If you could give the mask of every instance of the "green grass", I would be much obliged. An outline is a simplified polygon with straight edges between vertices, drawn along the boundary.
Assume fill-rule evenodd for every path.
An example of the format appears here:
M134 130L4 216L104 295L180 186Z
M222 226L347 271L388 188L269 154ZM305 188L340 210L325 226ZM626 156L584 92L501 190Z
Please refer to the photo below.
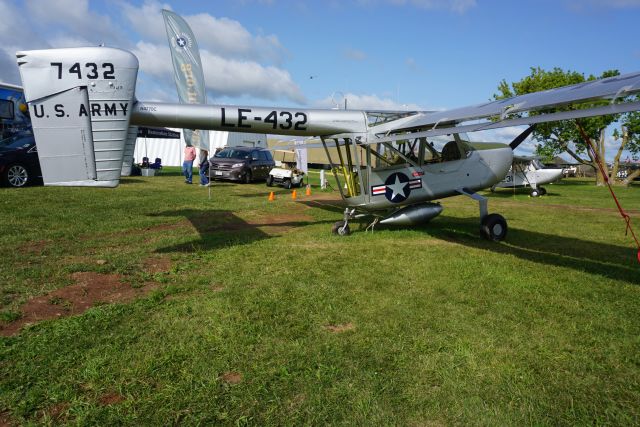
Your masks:
M161 285L155 292L132 303L97 305L81 315L41 322L12 337L0 338L0 416L16 424L41 423L156 425L176 424L281 425L626 425L640 424L640 269L633 244L606 191L579 179L548 186L549 195L536 199L504 189L490 196L489 210L506 216L510 228L506 243L489 243L478 238L478 205L463 197L442 200L445 212L426 226L410 229L379 227L373 234L359 231L348 237L332 236L329 227L342 216L339 208L291 201L288 191L276 187L277 201L268 203L265 184L215 183L209 200L207 188L185 185L177 174L126 179L114 190L53 188L0 189L0 237L4 250L0 269L0 321L15 321L25 301L73 283L73 272L118 273L134 287L153 280ZM640 232L640 186L617 190ZM171 260L168 271L148 272L145 261L156 256ZM233 385L220 378L227 372L239 373L243 380ZM110 405L100 401L109 393L120 397ZM347 325L344 332L330 332L328 325ZM277 228L269 222L280 217Z

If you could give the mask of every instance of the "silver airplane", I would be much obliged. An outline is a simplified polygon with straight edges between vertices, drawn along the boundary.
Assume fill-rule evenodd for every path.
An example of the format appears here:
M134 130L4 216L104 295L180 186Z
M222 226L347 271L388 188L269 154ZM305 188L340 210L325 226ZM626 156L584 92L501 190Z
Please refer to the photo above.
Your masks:
M124 154L135 140L134 126L168 127L320 137L346 206L343 219L334 224L333 232L340 235L350 234L349 221L362 216L373 216L372 228L376 223L410 225L426 222L440 214L442 207L435 200L463 194L477 201L480 208L481 235L487 239L498 241L506 238L507 222L501 215L488 212L487 199L475 192L501 182L512 163L513 151L532 131L536 123L640 110L640 102L617 102L640 91L640 73L633 73L446 111L430 112L386 112L216 105L176 104L138 101L134 96L139 60L129 51L104 47L76 48L25 51L16 53L26 99L29 105L45 185L68 186L116 187L119 183ZM522 125L530 126L509 145L493 143L471 143L464 135L468 132ZM608 98L609 104L549 113L549 108Z
M496 188L512 188L531 187L530 195L533 197L543 196L547 193L546 189L541 185L546 184L550 184L559 180L563 177L563 168L546 168L541 162L539 156L514 156L512 164L504 179L491 187L491 192L494 192Z

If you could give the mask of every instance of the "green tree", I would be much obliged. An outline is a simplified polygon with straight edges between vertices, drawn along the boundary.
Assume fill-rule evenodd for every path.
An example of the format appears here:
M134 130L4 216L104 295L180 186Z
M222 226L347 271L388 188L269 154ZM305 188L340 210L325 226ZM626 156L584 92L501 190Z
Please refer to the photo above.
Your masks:
M565 152L578 162L593 167L596 172L596 183L601 186L605 181L586 143L583 139L575 121L569 120L539 124L531 137L539 143L537 150L538 154L545 157L553 157ZM605 131L610 125L615 124L619 126L620 130L616 129L613 135L615 140L620 143L610 175L615 178L620 166L620 158L624 148L635 154L640 151L640 114L635 112L618 115L610 115L580 119L580 124L595 146L596 151L604 163L605 155ZM550 71L539 68L531 68L530 74L519 81L509 84L503 79L498 86L498 93L494 94L495 100L556 88L562 86L576 84L587 81L619 75L618 70L607 70L597 77L592 75L586 77L581 73L573 71L566 71L556 67ZM532 112L531 115L555 112L581 108L590 108L608 103L610 101L599 101L576 105L565 106L538 112ZM617 182L628 184L634 178L632 177ZM605 161L603 166L607 175L609 171ZM635 176L640 175L639 170Z

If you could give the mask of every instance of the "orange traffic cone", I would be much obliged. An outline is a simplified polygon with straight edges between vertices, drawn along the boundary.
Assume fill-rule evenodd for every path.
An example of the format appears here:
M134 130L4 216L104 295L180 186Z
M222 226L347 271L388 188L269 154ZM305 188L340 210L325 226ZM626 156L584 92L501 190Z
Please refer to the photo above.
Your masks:
M310 184L307 184L306 189L306 196L310 196L311 194L311 189Z
M275 199L275 195L273 191L271 191L268 197L268 201L274 201Z
M292 198L294 201L297 197L297 195L296 190L293 190L292 194Z

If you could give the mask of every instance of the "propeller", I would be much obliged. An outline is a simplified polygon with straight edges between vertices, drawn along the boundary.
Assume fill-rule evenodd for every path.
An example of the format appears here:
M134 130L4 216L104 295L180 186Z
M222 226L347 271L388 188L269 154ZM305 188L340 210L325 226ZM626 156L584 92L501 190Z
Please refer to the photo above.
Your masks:
M509 145L512 150L514 150L536 129L536 124L533 124L515 138Z

